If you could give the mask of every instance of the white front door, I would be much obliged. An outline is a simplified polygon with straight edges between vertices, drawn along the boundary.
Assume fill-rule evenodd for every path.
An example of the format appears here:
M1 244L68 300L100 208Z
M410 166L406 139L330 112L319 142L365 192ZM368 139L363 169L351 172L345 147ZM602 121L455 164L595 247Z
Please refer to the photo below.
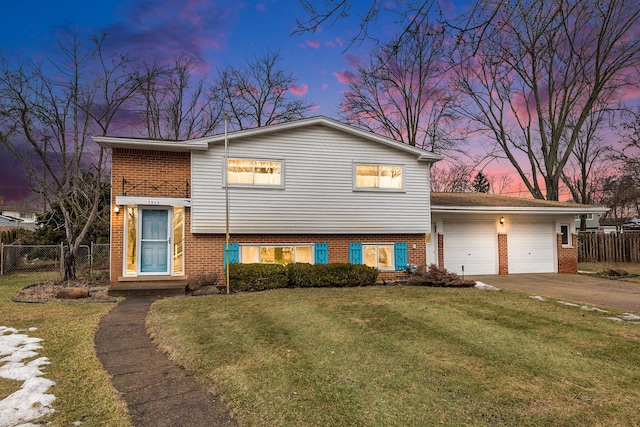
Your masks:
M169 210L165 209L142 209L140 223L141 227L140 240L140 257L139 264L140 274L169 274L169 269L170 263L169 258L171 253L170 249Z

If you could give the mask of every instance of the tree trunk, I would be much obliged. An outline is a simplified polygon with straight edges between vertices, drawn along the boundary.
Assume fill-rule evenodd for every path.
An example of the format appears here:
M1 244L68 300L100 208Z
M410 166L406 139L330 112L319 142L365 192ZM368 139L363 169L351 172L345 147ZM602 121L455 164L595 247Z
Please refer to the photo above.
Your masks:
M64 281L70 281L76 279L76 272L75 265L76 255L71 248L65 253L64 260Z

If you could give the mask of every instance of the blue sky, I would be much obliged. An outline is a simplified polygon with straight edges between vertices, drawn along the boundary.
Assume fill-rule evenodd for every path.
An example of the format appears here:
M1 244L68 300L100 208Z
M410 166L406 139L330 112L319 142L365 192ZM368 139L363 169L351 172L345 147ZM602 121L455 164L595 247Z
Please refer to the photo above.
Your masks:
M293 72L299 83L294 92L319 105L316 113L335 117L342 92L359 63L365 58L370 45L361 45L345 50L357 27L357 8L349 19L340 21L334 25L322 27L319 32L292 36L296 18L303 19L306 15L298 0L226 1L204 0L120 0L87 2L78 0L38 1L4 0L0 17L0 50L8 57L18 54L24 59L39 58L54 50L53 42L67 31L88 36L107 32L107 42L111 48L147 59L169 59L176 54L183 51L201 60L199 72L215 74L216 69L229 65L241 65L268 50L279 50L283 58L283 67ZM376 33L384 38L396 31L397 27L392 21L376 25ZM354 2L361 5L369 2Z
M369 2L356 2L350 18L321 28L318 32L292 35L297 19L303 19L307 16L297 0L226 1L208 0L119 0L102 1L60 0L54 1L4 0L0 17L0 50L7 59L20 58L25 61L42 60L56 52L55 44L65 32L87 37L107 33L106 43L110 50L149 60L171 60L176 54L184 52L200 61L197 73L215 75L217 69L230 65L239 66L268 51L279 51L283 59L282 66L285 70L293 72L298 84L291 92L317 105L313 113L336 117L342 94L357 68L372 46L368 44L353 46L345 52L347 46L358 27L358 6ZM8 201L27 197L30 192L20 167L4 151L0 150L0 194ZM374 29L383 40L397 31L397 26L391 20L387 23L379 22Z

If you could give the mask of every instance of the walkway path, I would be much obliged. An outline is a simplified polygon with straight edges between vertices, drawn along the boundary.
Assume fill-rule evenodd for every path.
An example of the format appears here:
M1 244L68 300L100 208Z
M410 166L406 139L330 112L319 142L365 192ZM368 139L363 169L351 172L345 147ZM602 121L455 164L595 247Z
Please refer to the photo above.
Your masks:
M230 418L226 406L191 376L161 353L148 336L145 329L145 319L150 306L156 298L147 297L143 298L129 298L119 304L101 320L95 339L95 348L99 359L107 371L111 374L114 387L121 393L136 427L189 426L237 426L236 422Z

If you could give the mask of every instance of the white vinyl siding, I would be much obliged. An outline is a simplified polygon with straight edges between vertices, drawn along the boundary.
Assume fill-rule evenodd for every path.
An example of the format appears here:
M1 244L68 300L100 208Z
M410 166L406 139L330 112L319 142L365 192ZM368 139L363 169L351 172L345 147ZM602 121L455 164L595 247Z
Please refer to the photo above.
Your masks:
M230 232L263 234L282 233L358 234L369 233L425 233L429 231L430 218L429 199L429 162L419 162L414 154L321 125L287 130L229 141L229 158L281 159L286 165L286 182L282 190L276 191L248 186L230 187L229 202ZM210 145L209 151L192 152L192 212L191 230L195 233L223 233L225 229L225 192L222 183L223 145ZM354 191L354 164L376 164L403 165L403 191Z

